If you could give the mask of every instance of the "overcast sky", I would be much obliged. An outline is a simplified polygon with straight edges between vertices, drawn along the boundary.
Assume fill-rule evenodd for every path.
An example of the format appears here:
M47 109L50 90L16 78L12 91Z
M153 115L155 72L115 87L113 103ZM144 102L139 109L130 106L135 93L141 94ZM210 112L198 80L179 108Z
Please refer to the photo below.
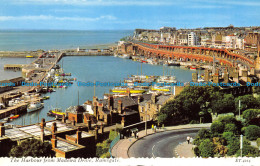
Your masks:
M97 0L0 0L0 29L45 29L88 30L117 30L121 29L132 30L136 28L142 28L157 29L163 26L182 28L192 28L212 26L227 26L231 24L235 26L260 26L260 0L157 0Z

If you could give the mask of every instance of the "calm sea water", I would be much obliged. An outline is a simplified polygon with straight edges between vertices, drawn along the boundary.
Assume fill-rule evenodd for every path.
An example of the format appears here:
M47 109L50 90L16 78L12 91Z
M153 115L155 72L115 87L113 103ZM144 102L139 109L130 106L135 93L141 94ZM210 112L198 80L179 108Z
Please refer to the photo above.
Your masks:
M115 43L117 41L122 37L132 35L133 31L54 31L14 31L0 30L0 51L12 51L33 50L42 49L46 50L55 49L66 49L75 48L79 46L86 47L90 47L95 45L99 45ZM119 82L133 74L141 74L141 64L130 60L112 57L104 57L64 57L60 63L63 63L64 71L72 73L73 77L77 77L77 81L86 82L90 81L91 82L97 81L104 82ZM35 112L22 115L17 119L12 122L17 125L36 123L42 118L52 121L53 117L47 117L47 112L52 108L60 108L64 110L72 105L77 105L78 101L78 91L79 93L79 103L82 104L87 100L92 100L92 96L94 95L94 87L82 87L77 85L76 81L72 86L66 89L57 89L56 92L45 94L51 97L50 99L44 101L45 107L41 110ZM180 82L186 82L191 80L191 76L194 71L177 67L170 67L156 66L146 64L142 64L142 68L143 74L150 75L163 75L163 69L165 74L175 73L174 74ZM0 58L0 80L13 78L16 77L21 76L21 72L4 71L3 68L4 64L26 64L30 63L35 59L17 58ZM100 86L96 88L95 93L99 98L103 98L103 93L109 93L109 89L114 87L100 87Z
M45 94L50 96L50 100L44 100L45 106L42 110L35 112L26 114L15 120L13 123L18 124L22 124L23 120L27 124L34 123L38 122L38 116L39 119L44 118L47 120L53 119L53 117L48 117L47 112L52 108L58 107L64 110L72 105L77 105L78 101L78 91L79 93L79 103L82 104L87 100L92 100L94 93L94 87L78 86L77 83L78 81L85 82L92 82L96 81L105 82L119 82L131 75L136 74L140 74L141 68L141 64L130 60L112 57L101 56L103 57L64 57L60 63L63 63L63 67L65 72L72 72L72 77L76 77L77 81L70 87L66 89L56 89L57 92ZM150 75L163 75L163 69L165 74L174 74L179 82L187 82L191 80L191 76L194 71L189 70L178 67L169 67L157 66L146 64L142 64L142 70L143 74ZM95 93L98 98L103 98L103 93L109 93L109 89L114 87L99 87L101 86L95 88Z
M4 68L4 65L7 64L28 64L34 61L36 59L34 58L12 58L0 57L0 80L11 79L16 77L20 77L21 75L21 71L17 71L15 72L10 70L6 70L5 72Z
M114 43L123 37L132 35L134 31L130 30L122 30L92 31L83 31L61 30L0 30L0 51L25 51L42 49L46 50L59 49L74 49L79 46L83 47L104 44L109 44Z

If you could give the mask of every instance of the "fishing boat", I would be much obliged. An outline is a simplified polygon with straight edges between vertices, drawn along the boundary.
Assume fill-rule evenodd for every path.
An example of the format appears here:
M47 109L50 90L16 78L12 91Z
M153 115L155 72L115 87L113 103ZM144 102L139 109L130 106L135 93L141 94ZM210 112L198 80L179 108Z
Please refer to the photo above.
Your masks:
M159 87L155 86L150 89L153 91L165 92L169 92L171 90L167 87Z
M50 98L50 96L45 96L44 95L43 100L46 100Z
M130 55L126 54L124 54L118 57L125 59L130 59Z
M26 58L33 58L33 56L29 55L27 55Z
M195 66L190 66L190 70L196 70L198 68Z
M33 102L29 104L27 108L27 112L31 112L39 110L44 107L44 103L42 103L39 101L35 102Z
M180 66L180 62L174 61L168 61L168 64L166 65L171 66Z
M12 115L11 114L10 119L15 119L19 117L19 115Z
M50 116L54 116L57 117L55 116L62 117L63 115L67 115L63 112L61 111L63 110L56 108L52 110L51 110L46 114Z
M111 92L116 93L128 93L126 92L135 93L143 93L147 90L143 89L137 88L130 88L132 89L126 88L117 87L113 89L112 88Z

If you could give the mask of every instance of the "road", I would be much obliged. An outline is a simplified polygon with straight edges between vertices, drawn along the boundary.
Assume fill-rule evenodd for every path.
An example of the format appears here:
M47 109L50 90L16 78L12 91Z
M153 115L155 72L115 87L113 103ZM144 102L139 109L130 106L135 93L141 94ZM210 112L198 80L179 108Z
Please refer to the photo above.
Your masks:
M175 130L157 133L143 138L133 144L130 148L128 153L130 158L131 157L136 157L134 158L143 157L147 157L151 158L154 157L169 158L176 157L174 150L177 146L178 145L183 142L186 141L187 136L190 136L194 138L199 130L199 128L194 128L192 129L185 129Z

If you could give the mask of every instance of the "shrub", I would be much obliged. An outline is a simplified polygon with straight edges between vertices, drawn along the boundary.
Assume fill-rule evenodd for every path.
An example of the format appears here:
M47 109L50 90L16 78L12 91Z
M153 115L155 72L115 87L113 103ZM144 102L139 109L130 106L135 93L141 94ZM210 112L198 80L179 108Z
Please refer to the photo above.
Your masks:
M237 154L235 153L239 150L240 146L240 143L238 138L233 137L234 139L230 141L229 142L227 148L228 146L228 150L227 155L231 156L235 154Z
M258 109L248 109L244 111L243 114L242 113L244 120L245 118L247 122L248 122L253 119L257 117L258 115L259 113L260 115L260 110Z
M259 136L260 138L260 127L255 125L249 125L245 130L245 136L250 140L256 140Z
M258 148L260 145L260 138L257 138L257 142L256 140L257 144Z
M235 124L231 123L227 124L226 123L224 131L227 132L238 133L238 130Z
M14 146L11 150L9 154L12 157L29 157L27 156L36 157L49 157L54 156L54 152L52 151L52 147L50 143L48 142L43 142L37 139L27 139L24 141L22 141L20 145Z
M226 142L225 146L226 145L230 144L231 141L235 139L234 133L232 132L224 132L223 134L223 138L224 138Z
M258 149L247 144L245 144L244 146L243 144L242 154L243 158L244 156L249 157L258 157L259 155L259 151ZM239 149L236 154L236 156L240 156L241 154L241 150Z
M109 147L110 145L108 141L106 140L101 143L98 143L96 146L96 155L97 157L101 157L101 156L109 151Z
M209 138L210 138L210 131L208 129L202 128L204 129L200 129L197 136L202 139Z
M194 154L199 157L200 156L200 152L198 147L196 146L194 149Z
M205 139L199 146L200 156L203 157L214 157L214 152L213 154L214 147L213 143L209 140L211 139Z
M216 121L212 123L210 129L210 130L213 135L213 136L217 136L222 133L223 133L224 129L224 127L223 123L219 122L220 121Z
M110 158L111 156L109 152L107 152L103 154L99 157L102 158Z
M109 140L111 140L111 141L115 139L116 138L118 134L117 131L113 130L110 130L109 136Z

